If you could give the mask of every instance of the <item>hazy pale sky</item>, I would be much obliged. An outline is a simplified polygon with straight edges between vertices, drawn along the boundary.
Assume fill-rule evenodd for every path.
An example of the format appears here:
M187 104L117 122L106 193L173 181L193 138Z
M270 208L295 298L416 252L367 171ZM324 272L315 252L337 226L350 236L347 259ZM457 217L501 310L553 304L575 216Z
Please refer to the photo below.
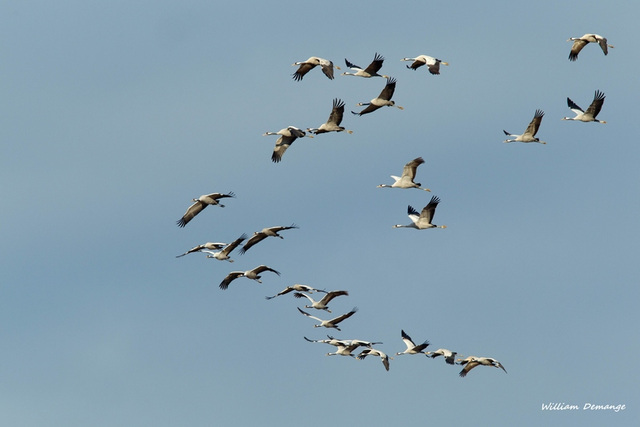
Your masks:
M640 7L635 1L565 3L542 0L534 5L517 2L319 2L101 1L7 1L0 3L1 87L0 220L0 330L1 354L0 424L10 426L185 426L326 425L334 422L380 425L408 422L457 425L634 425L640 400L633 360L638 352L639 212L638 121L632 115L638 98L640 58L633 39ZM335 348L303 339L337 338L382 341L376 347L390 355L403 350L402 328L418 342L430 340L429 350L448 348L462 354L497 358L508 371L479 366L460 379L460 368L419 355L394 357L388 373L374 356L364 360L324 355ZM338 331L316 327L296 310L307 302L288 295L265 300L293 283L350 293L331 302L332 314L305 308L321 319L359 309ZM277 137L261 135L293 125L306 130L327 120L334 97L347 103L343 125L354 133L332 133L295 141L277 165L269 160ZM345 59L365 67L377 52L386 58L381 72L398 79L394 100L405 109L385 108L361 117L348 113L381 93L385 79L343 76ZM268 226L294 224L300 227L259 243L244 255L233 251L234 263L209 259L199 253L174 257L203 242L228 242ZM420 210L434 194L442 199L433 221L448 228L431 230L393 229L392 224L408 224L407 205ZM418 155L425 159L415 179L433 191L378 188ZM607 96L599 117L608 124L568 122L567 96L586 110L598 89ZM182 229L175 224L196 196L231 190L238 196L203 211ZM312 56L326 57L342 68L331 81L316 68L296 83L292 64ZM504 131L523 133L537 108L546 112L537 136L548 144L504 144ZM570 38L600 33L614 46L605 57L597 45L586 45L576 62L569 62ZM217 286L230 271L250 269L264 263L282 274L264 273L262 284L240 278L224 292ZM437 76L407 69L400 58L430 55L451 63ZM579 406L578 410L542 410L549 402ZM622 411L583 409L588 404L626 406Z

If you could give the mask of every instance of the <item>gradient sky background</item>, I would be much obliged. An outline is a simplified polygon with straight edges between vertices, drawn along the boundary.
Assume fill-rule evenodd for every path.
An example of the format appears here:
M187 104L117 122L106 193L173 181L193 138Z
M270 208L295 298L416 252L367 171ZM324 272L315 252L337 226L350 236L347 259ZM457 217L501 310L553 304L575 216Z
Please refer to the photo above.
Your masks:
M414 420L435 425L629 425L638 420L638 268L639 156L637 111L640 61L635 36L640 7L636 1L543 2L312 2L110 1L9 1L0 3L1 154L0 271L0 424L10 426L147 426L395 424ZM288 126L315 127L327 120L333 98L343 98L348 111L378 95L385 81L337 75L331 82L316 68L300 82L292 81L293 63L315 55L333 60L345 72L344 58L366 67L376 51L386 58L382 71L398 79L394 100L406 110L386 108L360 118L347 113L342 124L355 133L327 134L295 142L278 165L269 161L276 138L261 135ZM325 357L334 347L304 341L326 336L383 341L379 348L390 354L403 350L401 328L417 341L502 361L508 372L479 366L462 380L459 369L421 356L396 356L387 373L377 358ZM351 292L331 303L335 315L357 306L360 311L342 324L342 332L316 328L295 309L303 304L289 295L268 301L263 298L296 283ZM205 241L229 241L267 226L293 224L301 227L260 243L231 264L195 254L176 259L177 255ZM407 204L421 209L433 194L442 198L434 222L449 226L444 230L391 229L393 224L408 224ZM417 156L425 158L416 178L433 192L375 188ZM567 96L586 109L598 88L607 95L600 117L609 124L565 122ZM182 230L175 224L195 197L209 192L236 192L225 208L209 207ZM548 144L503 144L503 129L522 134L538 107L546 112L538 136ZM593 32L606 36L614 47L606 58L597 46L587 45L575 63L568 61L569 38ZM264 263L282 272L281 277L265 273L263 285L241 278L223 292L217 286L228 271L249 269ZM437 76L406 69L400 58L428 54L451 63ZM542 403L626 404L626 411L541 411Z

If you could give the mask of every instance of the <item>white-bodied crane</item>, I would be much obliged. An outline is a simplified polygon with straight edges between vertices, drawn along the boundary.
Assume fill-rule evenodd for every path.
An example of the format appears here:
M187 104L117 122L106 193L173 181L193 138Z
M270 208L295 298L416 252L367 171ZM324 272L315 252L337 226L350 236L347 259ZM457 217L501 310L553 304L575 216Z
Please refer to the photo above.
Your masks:
M402 176L400 177L391 175L395 182L391 185L381 184L376 187L381 188L400 188L404 189L413 188L417 188L426 191L431 191L430 189L421 187L421 183L414 182L416 174L417 167L425 162L422 157L418 157L409 162L404 165Z
M503 130L504 134L508 136L515 137L514 139L508 139L503 141L504 143L517 142L522 142L526 143L535 142L543 144L547 143L535 137L536 133L537 133L541 123L544 113L541 109L537 109L532 120L523 134L519 135L509 133L505 130Z
M188 223L205 208L210 205L217 205L221 207L225 206L218 201L223 198L235 197L235 195L232 191L226 194L222 193L214 193L203 195L196 199L197 198L192 199L193 203L187 210L180 220L176 221L179 227L185 227L187 223Z
M289 126L276 132L265 132L262 136L275 135L281 136L277 140L272 155L271 160L275 163L280 162L285 152L289 147L297 138L308 137L313 138L313 135L307 135L305 132L298 128L293 126Z
M240 237L227 245L223 249L219 251L202 250L200 251L207 254L207 258L211 258L223 261L224 260L231 262L234 262L234 260L230 259L230 253L245 240L247 236L243 233Z
M262 283L260 274L266 271L273 272L279 276L280 274L278 271L265 265L260 265L250 270L244 271L234 271L228 274L222 281L219 286L221 290L226 290L231 282L236 279L240 277L245 277L249 279L257 281L258 283Z
M604 55L608 55L608 48L614 48L614 46L609 44L606 38L597 34L584 34L583 36L578 38L574 37L569 38L567 41L573 41L569 56L569 61L576 61L580 52L587 44L592 43L597 43L603 51Z
M328 305L330 301L339 296L349 296L348 292L343 290L338 290L332 291L326 293L321 299L317 301L305 293L299 292L294 293L294 298L306 298L310 301L311 305L305 305L305 308L312 308L320 310L324 310L331 314L331 310L329 310Z
M366 78L375 77L381 77L388 78L388 76L379 74L378 73L382 66L385 58L377 53L375 53L373 61L364 69L352 63L345 58L345 62L347 67L351 69L356 71L355 73L347 72L343 72L343 75L348 75L362 77Z
M319 327L332 328L336 329L340 331L341 330L338 325L341 322L350 317L358 311L357 307L355 307L349 312L329 320L324 320L314 316L304 311L299 308L297 308L300 313L310 318L317 320L320 324L313 325L315 327Z
M334 65L332 61L318 57L313 56L305 61L296 62L291 65L296 66L300 66L293 75L293 79L297 81L301 81L306 74L311 70L317 66L321 67L322 71L330 80L334 80L334 68L340 70L340 67Z
M404 108L395 104L395 101L391 100L395 90L396 84L396 78L388 78L386 84L384 88L381 92L379 96L373 99L367 103L361 102L356 105L359 106L367 106L362 111L358 112L352 111L352 114L361 116L362 115L370 113L382 107L387 106L391 107L395 106L401 110L405 109Z
M393 228L414 228L419 230L433 228L447 228L447 225L437 225L432 223L436 208L440 202L440 200L437 196L433 196L428 204L424 207L419 214L410 204L408 207L408 215L412 222L411 224L405 225L398 224L393 226Z
M429 71L433 75L440 75L440 64L447 66L449 65L449 63L433 57L425 55L420 55L414 58L404 58L400 61L415 61L410 65L405 66L410 69L415 70L424 65L426 65Z
M603 92L596 90L593 101L587 109L586 111L583 110L569 98L567 98L567 103L569 108L575 113L575 117L564 117L563 120L567 120L587 122L594 122L606 124L607 122L603 120L596 119L603 105L605 98L605 96Z

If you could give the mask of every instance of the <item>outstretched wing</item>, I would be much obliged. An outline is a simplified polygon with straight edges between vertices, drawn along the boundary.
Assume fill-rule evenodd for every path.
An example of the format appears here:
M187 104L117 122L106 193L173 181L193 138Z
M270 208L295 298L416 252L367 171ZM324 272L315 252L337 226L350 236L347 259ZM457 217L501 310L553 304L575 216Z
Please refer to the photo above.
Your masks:
M329 79L333 80L334 78L334 65L332 61L326 60L321 60L320 63L322 70L322 71Z
M465 377L470 370L479 365L479 362L478 362L474 360L467 363L466 364L464 368L460 371L459 376L461 377Z
M185 227L188 222L189 222L207 206L207 205L199 201L194 202L187 210L180 220L177 221L177 225L180 227Z
M223 198L231 198L235 197L235 193L234 192L230 192L226 194L222 193L212 193L205 196L211 198L213 199L216 200Z
M524 134L528 134L532 136L532 137L535 136L539 128L541 122L544 115L543 111L538 109L535 113L534 117L528 126Z
M353 113L351 114L353 114L361 116L362 115L370 113L380 108L379 106L374 105L370 103L371 104L368 104L366 108L359 112L350 111Z
M226 290L231 282L244 274L240 271L235 271L230 273L222 280L222 281L218 287L222 290Z
M575 40L572 46L569 56L569 60L572 61L576 61L580 52L588 43L589 42L581 39L576 39L578 40Z
M316 317L302 310L298 307L297 306L298 311L304 315L311 318L316 320L320 322L324 321L323 320Z
M435 196L433 196L430 201L423 209L420 214L420 218L426 220L430 224L431 224L435 213L436 208L440 201L439 197Z
M280 275L280 272L276 271L276 270L269 267L265 265L260 265L260 266L253 268L255 269L251 270L257 274L259 274L265 271L269 271L274 273L278 275Z
M357 307L354 307L351 311L335 318L330 321L331 323L336 324L337 324L350 317L358 311Z
M296 229L300 228L295 224L290 225L292 226L279 226L269 227L269 230L276 232L292 229Z
M296 72L292 75L294 80L297 81L301 81L306 74L316 66L316 64L306 62L301 64Z
M246 234L242 234L240 237L225 247L222 251L225 255L227 255L231 253L234 249L242 243L242 241L246 239Z
M439 75L440 73L440 62L442 61L436 60L435 61L433 64L428 64L428 68L429 72L433 75Z
M382 66L384 61L384 57L375 52L374 59L364 71L372 75L376 74L380 70Z
M404 330L401 330L401 336L407 348L410 349L415 347L415 343L412 341L411 337L407 334L406 334Z
M568 106L576 115L585 113L583 112L585 111L574 102L569 98L567 98L567 102Z
M340 290L336 291L332 291L325 294L321 300L321 303L326 305L327 304L333 299L339 296L349 296L348 291Z
M332 123L336 125L336 126L340 125L340 124L343 119L344 109L345 103L341 100L337 98L333 100L333 107L328 120L327 123Z
M396 84L396 79L394 78L387 78L387 83L383 90L381 92L379 96L379 98L386 100L391 100L392 97L394 93Z
M256 244L263 240L267 237L264 233L258 232L257 232L248 240L242 248L241 247L240 253L243 254L249 249Z
M418 69L420 67L425 65L426 63L426 62L420 59L416 58L416 60L410 65L406 65L407 68L414 70Z
M353 69L362 69L359 66L352 63L345 58L345 62L347 67Z
M588 108L586 112L586 114L590 114L591 116L595 118L599 113L601 109L604 102L605 97L604 93L598 90L597 90L594 95L594 99L591 104Z
M605 56L606 55L608 54L608 48L607 39L603 37L598 37L597 39L600 46Z
M424 160L421 156L409 162L404 166L402 176L405 177L409 178L413 183L414 178L415 179L417 167L422 164L426 162Z
M271 160L275 163L280 162L282 157L285 152L296 138L297 137L289 137L281 136L277 141L272 154Z

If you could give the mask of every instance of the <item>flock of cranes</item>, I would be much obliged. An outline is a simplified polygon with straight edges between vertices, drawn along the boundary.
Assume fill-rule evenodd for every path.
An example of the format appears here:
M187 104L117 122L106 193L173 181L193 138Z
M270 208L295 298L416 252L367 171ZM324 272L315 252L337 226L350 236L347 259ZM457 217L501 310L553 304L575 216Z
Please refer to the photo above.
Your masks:
M284 153L296 139L328 132L354 132L341 126L344 113L344 101L336 98L333 102L333 107L328 120L317 128L307 128L306 132L296 126L289 126L277 132L267 132L263 135L279 135L272 154L272 161L276 163L281 161ZM385 74L378 74L386 59L376 52L374 58L370 64L365 68L356 65L345 58L346 66L355 72L343 72L342 75L367 78L380 77L388 80L379 95L368 102L361 102L355 105L366 107L359 112L351 111L355 115L360 116L371 113L385 106L403 108L395 103L392 99L396 86L397 80ZM601 109L606 95L597 89L593 102L587 110L583 110L568 97L567 100L569 108L577 115L573 118L566 117L562 119L587 122L607 123L596 118ZM301 81L305 75L315 67L320 66L324 74L330 79L334 80L334 69L341 69L331 61L315 56L303 61L292 64L299 67L293 75L294 80ZM504 140L505 143L515 142L547 144L536 137L545 112L537 108L533 118L523 134L513 134L503 131L508 136L513 138ZM607 39L597 34L586 34L579 38L573 37L567 41L574 41L568 58L572 61L576 61L581 50L589 43L598 43L606 56L613 46L607 43ZM405 67L414 71L425 65L431 75L440 75L440 65L449 65L449 63L427 55L420 55L416 57L405 57L400 60L413 62Z
M276 132L267 132L263 134L278 136L271 158L274 163L280 162L285 152L296 139L332 132L353 132L340 125L344 117L345 101L335 97L328 120L316 128L306 128L306 131L294 126L288 126ZM298 229L296 224L288 226L267 227L257 231L247 241L247 234L243 234L231 243L209 242L198 245L175 257L177 258L194 253L202 253L215 260L232 262L231 253L246 241L239 251L243 255L252 247L270 237L284 238L279 233L287 230ZM464 366L458 375L463 378L476 366L487 366L506 370L498 360L488 357L470 356L456 359L458 353L445 348L440 348L434 351L425 351L430 344L428 339L417 345L405 331L401 330L401 338L405 345L404 350L396 352L394 356L423 355L432 359L442 356L446 364ZM351 112L359 116L371 113L386 105L403 109L392 100L397 79L380 73L385 58L376 52L373 60L366 68L362 68L345 59L346 66L354 72L343 72L342 75L367 78L380 77L386 79L386 84L379 95L369 102L356 104L365 108L359 112ZM385 369L389 371L391 357L376 347L383 343L355 339L341 340L327 335L328 340L304 338L307 342L327 344L336 347L335 351L326 354L345 356L360 360L373 356L380 359ZM350 296L347 290L328 291L301 284L294 284L271 296L264 297L269 300L292 293L293 298L308 301L304 308L332 314L328 305L337 298ZM433 221L440 198L434 194L420 213L409 204L407 213L411 221L408 225L393 225L393 228L413 228L419 230L438 228L445 229L446 225L436 225ZM393 184L380 184L377 188L417 189L430 192L430 189L415 181L417 168L426 162L421 156L405 163L401 177L392 175ZM179 227L184 227L209 205L224 207L220 199L236 197L233 192L207 194L191 200L194 202L177 222ZM589 108L583 110L568 97L566 102L576 117L564 117L563 120L606 123L596 118L602 107L605 97L604 93L598 90ZM341 70L332 61L314 56L304 61L294 63L298 68L292 76L295 81L302 81L305 75L318 66L329 80L334 80L334 69ZM227 290L234 281L242 277L261 283L261 274L268 272L280 277L280 272L269 266L262 264L250 270L230 272L219 284L220 290ZM536 137L545 113L538 108L523 134L513 134L503 131L509 138L504 143L515 142L547 144ZM349 311L329 319L323 319L297 307L299 314L316 321L313 328L326 328L341 331L342 323L356 314L359 308L354 307ZM610 46L606 39L596 34L586 34L579 38L569 38L573 43L569 57L570 61L576 61L580 51L589 43L598 43L606 56ZM421 55L412 58L406 57L400 61L411 61L407 68L415 71L424 65L431 75L440 75L440 66L450 64L428 55ZM322 294L321 298L314 297L313 294ZM362 347L358 354L353 353Z

